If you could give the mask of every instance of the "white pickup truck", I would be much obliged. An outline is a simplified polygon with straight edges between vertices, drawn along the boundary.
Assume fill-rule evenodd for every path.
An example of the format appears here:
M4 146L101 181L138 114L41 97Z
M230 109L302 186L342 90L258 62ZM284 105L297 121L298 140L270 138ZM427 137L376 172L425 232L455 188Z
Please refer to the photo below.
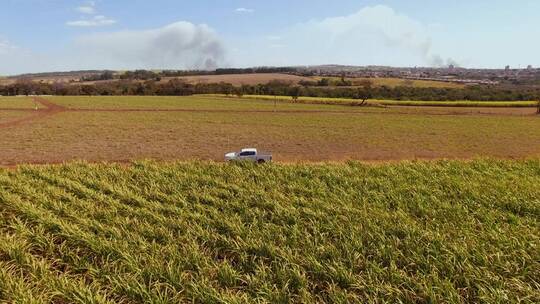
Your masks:
M247 148L242 150L239 152L232 152L225 154L225 162L234 161L247 161L259 163L264 163L272 161L272 154L266 154L260 153L254 148Z

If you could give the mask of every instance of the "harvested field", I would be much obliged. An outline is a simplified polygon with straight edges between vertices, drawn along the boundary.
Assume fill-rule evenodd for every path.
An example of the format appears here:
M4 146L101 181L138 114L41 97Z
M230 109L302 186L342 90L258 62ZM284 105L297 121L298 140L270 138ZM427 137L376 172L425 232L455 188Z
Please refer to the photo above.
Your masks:
M295 84L302 80L312 81L312 78L293 75L276 73L257 73L253 74L241 74L219 75L192 76L178 77L166 77L161 80L164 81L168 81L172 79L181 79L193 84L198 83L216 83L223 82L230 83L236 86L239 86L244 84L249 85L265 84L273 80L276 80L288 82Z
M57 97L40 100L48 107L20 123L0 128L0 165L60 162L78 159L93 161L130 161L135 159L180 160L199 159L222 160L224 152L247 146L254 146L274 153L275 159L282 162L297 161L340 161L352 159L371 161L418 159L492 157L503 158L540 157L540 118L532 114L501 112L508 109L495 109L480 113L457 111L453 108L382 108L280 103L266 101L211 98L200 97ZM29 114L37 111L29 110Z
M56 166L26 166L13 170L0 170L0 302L12 303L383 303L540 303L538 284L540 276L540 228L540 161L494 161L478 160L469 162L448 161L369 165L354 162L336 165L271 165L139 162L129 166L79 163Z

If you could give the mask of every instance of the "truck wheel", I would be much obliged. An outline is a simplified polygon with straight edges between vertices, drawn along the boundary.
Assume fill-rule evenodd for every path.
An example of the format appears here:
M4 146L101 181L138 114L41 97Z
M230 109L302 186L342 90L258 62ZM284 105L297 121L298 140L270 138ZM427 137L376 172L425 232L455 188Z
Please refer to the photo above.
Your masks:
M256 162L259 164L264 164L265 162L265 160L261 159L260 159Z

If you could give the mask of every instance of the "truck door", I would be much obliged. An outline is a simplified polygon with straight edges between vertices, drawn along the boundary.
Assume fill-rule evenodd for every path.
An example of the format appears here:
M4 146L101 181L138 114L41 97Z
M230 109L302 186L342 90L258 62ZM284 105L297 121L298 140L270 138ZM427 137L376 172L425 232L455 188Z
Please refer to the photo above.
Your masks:
M252 151L244 151L246 152L241 152L239 156L239 160L243 160L256 161L256 152Z

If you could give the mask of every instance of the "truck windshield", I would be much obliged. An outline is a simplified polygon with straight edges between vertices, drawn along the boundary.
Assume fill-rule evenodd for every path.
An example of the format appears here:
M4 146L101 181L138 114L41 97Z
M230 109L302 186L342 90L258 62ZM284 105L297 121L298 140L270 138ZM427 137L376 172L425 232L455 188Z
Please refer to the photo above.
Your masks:
M240 156L252 156L256 155L256 152L252 151L248 151L244 152L242 152L241 151Z

